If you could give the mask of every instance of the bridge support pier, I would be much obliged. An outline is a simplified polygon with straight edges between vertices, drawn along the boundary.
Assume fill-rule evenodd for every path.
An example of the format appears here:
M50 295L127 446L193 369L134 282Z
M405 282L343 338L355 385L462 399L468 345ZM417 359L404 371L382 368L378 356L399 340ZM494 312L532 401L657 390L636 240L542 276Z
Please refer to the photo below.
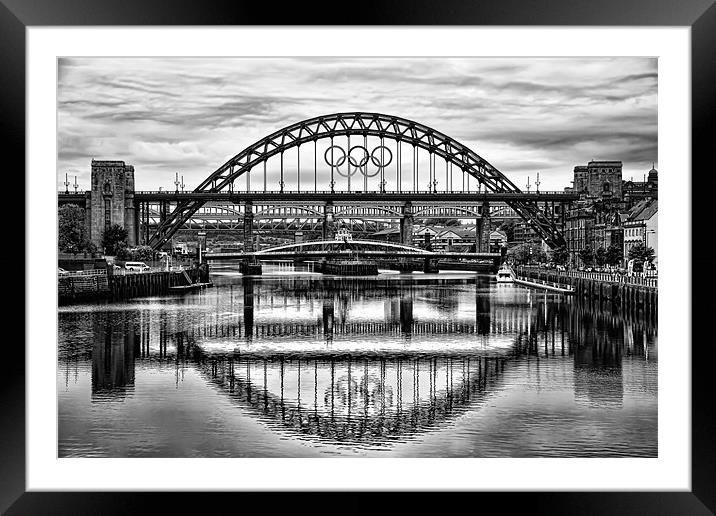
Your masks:
M426 258L424 260L423 268L423 272L426 273L435 273L439 272L438 264L438 260L434 259Z
M333 203L329 201L325 204L324 208L323 229L322 227L323 237L324 240L332 240L334 237L334 208Z
M240 261L240 273L245 276L262 275L262 266L260 262L256 262L252 263L247 260Z
M243 227L243 238L244 252L254 252L253 225L254 218L252 209L253 205L251 201L246 201L244 206Z
M491 227L490 208L489 201L483 201L482 206L482 214L481 221L479 225L480 233L478 252L490 252L490 239Z
M413 229L413 220L412 203L409 201L405 203L402 209L402 216L400 220L400 240L403 245L412 245Z
M134 245L141 245L142 241L140 229L141 209L141 204L135 201L133 204L133 208L134 224L132 234Z

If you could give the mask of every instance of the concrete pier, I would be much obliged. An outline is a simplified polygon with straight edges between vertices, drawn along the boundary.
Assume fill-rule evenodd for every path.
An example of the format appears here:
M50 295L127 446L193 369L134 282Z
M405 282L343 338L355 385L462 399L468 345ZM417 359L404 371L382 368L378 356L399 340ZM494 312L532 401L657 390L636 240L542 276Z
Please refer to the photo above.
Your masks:
M328 261L323 264L323 273L344 276L353 276L378 275L378 266L377 262L371 261Z
M262 275L262 264L257 262L258 263L253 263L246 261L242 261L239 268L242 275Z

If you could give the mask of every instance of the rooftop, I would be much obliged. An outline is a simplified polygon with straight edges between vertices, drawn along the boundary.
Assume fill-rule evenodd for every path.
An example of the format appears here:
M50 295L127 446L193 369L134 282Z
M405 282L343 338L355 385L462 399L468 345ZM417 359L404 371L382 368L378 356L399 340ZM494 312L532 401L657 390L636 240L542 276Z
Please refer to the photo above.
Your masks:
M92 159L92 165L101 165L120 166L124 166L126 165L124 161L114 160L96 160Z
M625 217L627 222L631 221L648 220L658 211L658 205L657 201L649 199L644 199L635 204Z

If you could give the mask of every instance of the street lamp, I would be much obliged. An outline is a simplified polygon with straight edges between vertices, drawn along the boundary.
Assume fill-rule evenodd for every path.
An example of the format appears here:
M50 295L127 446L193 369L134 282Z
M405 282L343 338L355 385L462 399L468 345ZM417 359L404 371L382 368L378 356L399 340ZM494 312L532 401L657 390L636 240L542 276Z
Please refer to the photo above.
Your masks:
M202 262L202 243L206 235L206 231L199 231L198 234L198 252L199 264L203 263Z

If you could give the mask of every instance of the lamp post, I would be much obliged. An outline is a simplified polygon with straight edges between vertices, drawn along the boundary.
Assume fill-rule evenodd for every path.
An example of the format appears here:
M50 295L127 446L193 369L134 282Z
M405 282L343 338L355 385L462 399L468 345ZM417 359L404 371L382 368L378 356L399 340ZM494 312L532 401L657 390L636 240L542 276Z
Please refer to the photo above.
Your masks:
M198 234L198 255L199 263L201 266L202 260L202 248L204 239L206 235L206 231L199 231Z

